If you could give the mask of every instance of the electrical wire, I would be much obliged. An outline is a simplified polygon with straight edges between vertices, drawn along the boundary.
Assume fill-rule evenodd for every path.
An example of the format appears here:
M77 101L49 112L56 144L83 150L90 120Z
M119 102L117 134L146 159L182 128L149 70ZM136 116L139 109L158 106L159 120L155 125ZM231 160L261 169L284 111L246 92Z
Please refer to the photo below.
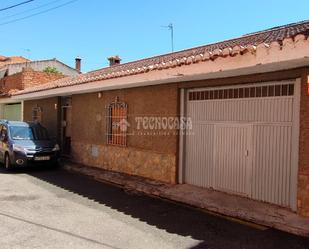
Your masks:
M0 11L3 11L17 7L21 5L22 5L35 1L33 0L28 0L14 5L11 5L11 6L0 9Z
M17 22L23 20L36 16L41 14L46 13L59 8L63 7L79 0L72 0L70 1L69 1L60 5L56 6L52 8L47 9L43 11L32 14L24 17L20 18L5 22L1 23L0 22L0 26L2 26L8 24Z
M35 10L40 9L44 7L48 6L57 2L61 1L63 0L54 0L56 1L52 1L45 4L40 5L34 8L33 8L20 12L17 13L12 15L6 16L2 18L0 18L0 20L2 20L14 17L20 15L30 12Z

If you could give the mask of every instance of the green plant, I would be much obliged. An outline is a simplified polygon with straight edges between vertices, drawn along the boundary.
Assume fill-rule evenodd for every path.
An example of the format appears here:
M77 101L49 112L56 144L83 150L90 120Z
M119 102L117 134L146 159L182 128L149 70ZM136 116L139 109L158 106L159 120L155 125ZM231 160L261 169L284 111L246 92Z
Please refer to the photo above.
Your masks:
M53 74L57 74L62 75L62 73L60 71L59 72L57 68L48 66L49 67L46 67L43 71L43 72Z

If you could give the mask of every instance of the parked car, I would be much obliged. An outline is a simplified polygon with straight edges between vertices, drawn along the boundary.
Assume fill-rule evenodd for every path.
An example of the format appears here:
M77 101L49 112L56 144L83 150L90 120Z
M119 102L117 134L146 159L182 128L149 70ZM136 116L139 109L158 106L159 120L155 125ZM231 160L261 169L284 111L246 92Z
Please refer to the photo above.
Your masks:
M30 123L26 122L12 121L0 120L0 160L4 165L7 170L13 167L23 167L40 163L44 164L51 163L57 164L58 162L60 149L58 144L50 139L46 128L44 128L41 124L37 123Z

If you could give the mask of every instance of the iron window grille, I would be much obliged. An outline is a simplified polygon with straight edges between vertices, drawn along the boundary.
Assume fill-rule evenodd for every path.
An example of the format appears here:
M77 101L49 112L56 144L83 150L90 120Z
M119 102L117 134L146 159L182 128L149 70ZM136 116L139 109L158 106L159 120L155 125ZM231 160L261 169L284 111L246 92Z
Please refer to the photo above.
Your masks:
M127 130L128 126L127 117L128 108L126 103L124 102L119 102L118 98L116 98L116 100L108 105L106 108L106 129L107 127L106 134L107 144L114 145L122 146L126 146L127 144Z

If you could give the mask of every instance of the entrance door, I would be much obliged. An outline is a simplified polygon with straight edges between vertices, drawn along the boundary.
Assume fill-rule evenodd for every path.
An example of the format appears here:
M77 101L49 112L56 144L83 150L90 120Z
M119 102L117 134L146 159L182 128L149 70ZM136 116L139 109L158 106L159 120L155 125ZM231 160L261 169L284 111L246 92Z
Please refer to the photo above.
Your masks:
M250 159L251 149L250 151L251 143L250 139L251 133L251 127L247 125L219 124L215 126L214 156L214 188L216 189L243 195L249 195L251 187L250 188L251 168Z
M71 99L70 97L66 97L62 99L61 116L61 143L62 153L65 155L69 155L71 150L71 131L72 121L71 109L72 111L71 103Z

